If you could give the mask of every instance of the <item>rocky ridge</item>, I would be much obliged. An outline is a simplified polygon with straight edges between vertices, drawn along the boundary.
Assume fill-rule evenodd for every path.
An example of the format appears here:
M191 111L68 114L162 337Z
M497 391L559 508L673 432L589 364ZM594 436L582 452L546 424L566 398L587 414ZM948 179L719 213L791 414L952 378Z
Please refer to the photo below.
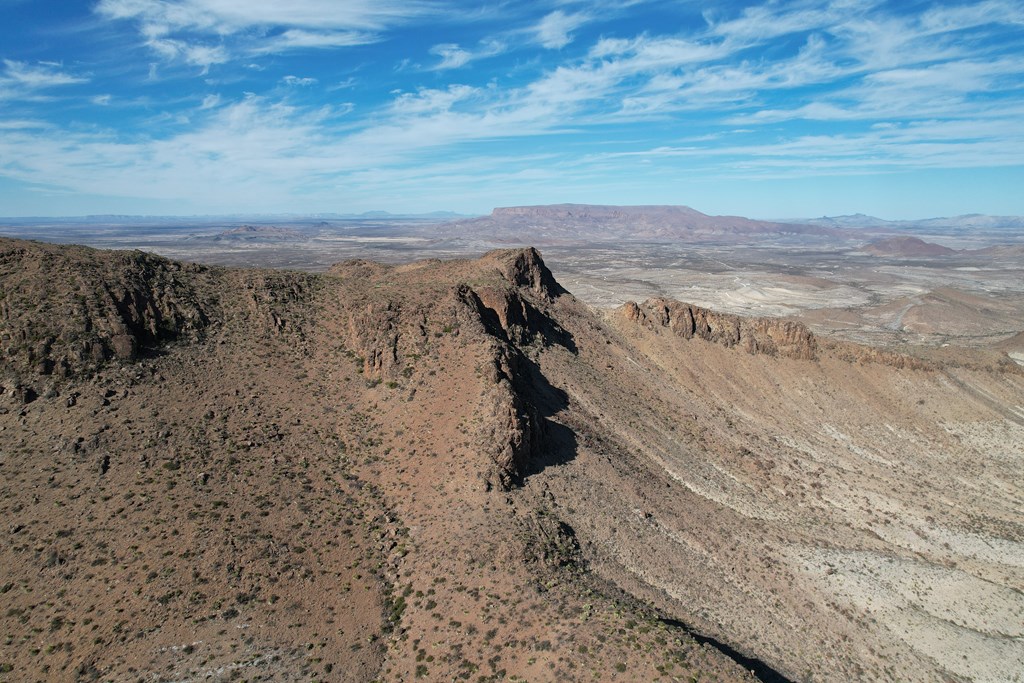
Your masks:
M945 676L994 680L1024 660L1011 616L1019 608L1021 521L1013 481L1019 450L1021 373L998 365L950 365L817 339L796 322L733 316L659 298L599 316L562 290L534 249L495 251L473 261L431 261L392 267L358 261L339 264L324 275L189 267L150 256L4 242L0 334L4 335L0 508L13 541L0 551L0 586L10 602L0 663L24 680L126 679L161 670L172 679L246 675L252 680L503 680L646 680L703 677L774 680L930 679ZM76 302L75 283L101 292L81 316L52 321L45 314ZM954 623L971 634L965 642L1001 657L968 657L936 636ZM909 588L928 571L968 590L920 597ZM27 346L10 342L38 334L53 338L45 357L70 371L47 373ZM80 360L67 328L80 324L108 352ZM132 334L134 353L116 353L115 335ZM55 265L84 279L44 277Z
M658 326L667 328L677 335L685 339L697 338L731 347L739 346L752 354L782 355L786 357L813 360L817 357L818 344L814 336L802 323L766 318L751 318L719 313L704 308L666 299L649 299L641 304L627 303L619 310L627 319L652 329Z

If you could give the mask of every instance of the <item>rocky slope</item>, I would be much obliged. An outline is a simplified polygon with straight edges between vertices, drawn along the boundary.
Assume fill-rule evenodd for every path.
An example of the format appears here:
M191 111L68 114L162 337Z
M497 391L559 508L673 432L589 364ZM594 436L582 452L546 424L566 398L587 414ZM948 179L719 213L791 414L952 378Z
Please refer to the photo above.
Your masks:
M184 266L150 256L4 241L0 291L4 353L0 377L0 507L9 541L0 548L2 680L750 680L752 668L760 680L1011 680L1024 666L1019 615L1024 608L1024 520L1020 515L1024 377L1016 363L925 360L817 339L798 323L724 315L669 300L652 300L599 315L562 290L533 249L492 252L475 261L429 261L395 267L348 261L321 275Z

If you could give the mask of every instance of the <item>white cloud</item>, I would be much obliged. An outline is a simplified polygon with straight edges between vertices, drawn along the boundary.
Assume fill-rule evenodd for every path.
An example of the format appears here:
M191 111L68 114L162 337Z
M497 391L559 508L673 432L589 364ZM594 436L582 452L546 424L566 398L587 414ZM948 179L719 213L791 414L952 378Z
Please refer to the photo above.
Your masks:
M332 48L372 43L379 40L378 32L415 16L426 14L432 6L420 0L293 0L283 3L273 0L101 0L94 9L99 15L111 20L130 20L136 22L145 43L164 58L170 60L179 58L204 68L227 61L230 52L223 44L211 44L208 39L215 36L220 42L231 38L237 52L255 54L274 53L297 49Z
M224 46L196 44L182 40L166 38L153 38L147 41L147 45L167 60L173 60L180 59L189 65L201 67L201 75L207 74L211 65L225 63L231 58Z
M429 112L450 111L454 105L464 102L481 92L476 88L465 85L454 84L443 90L435 89L421 89L415 93L400 93L392 103L391 111L402 116L407 116L411 114L421 114Z
M342 81L341 81L327 88L327 90L333 92L333 91L349 89L355 87L358 81L355 77L350 77Z
M101 106L105 106L109 105L112 100L112 96L109 94L104 94L93 96L90 100L92 103Z
M1024 24L1024 7L1018 2L1002 0L990 0L983 2L967 5L951 6L937 6L929 8L921 17L920 24L925 31L932 33L942 33L994 23L1011 24Z
M731 19L718 21L712 12L705 12L705 18L709 24L709 34L722 38L731 45L739 47L758 44L779 37L796 33L816 30L848 21L854 21L879 5L878 0L840 0L824 3L813 0L796 0L784 3L772 2L746 8L739 16Z
M430 8L429 3L412 0L291 0L285 3L274 0L100 0L95 10L102 15L118 19L135 19L152 28L169 31L188 29L221 34L230 34L254 27L280 26L319 30L380 30L401 20L427 13Z
M439 71L459 68L471 62L476 60L495 56L504 52L507 48L504 42L494 39L488 39L481 42L479 46L474 50L465 49L454 43L446 43L435 45L430 49L430 53L440 57L441 61L430 69Z
M45 129L50 128L51 124L42 121L30 120L23 120L14 119L10 120L0 120L0 130L16 130Z
M456 44L452 43L434 45L430 50L431 54L441 57L441 62L434 68L441 70L461 67L472 60L472 54L468 51L461 48Z
M304 87L313 85L318 82L316 78L306 77L299 77L292 75L286 75L281 79L284 84L291 86Z
M360 31L312 31L300 29L289 29L278 35L262 39L250 49L250 53L257 54L282 53L289 50L308 49L322 49L371 44L380 40L380 36L375 33Z
M512 39L553 49L567 45L584 17L559 11L480 43L441 42L430 49L438 63L405 71L434 87L389 77L382 89L404 86L375 109L371 99L306 109L255 96L223 103L218 95L193 94L186 107L193 120L186 131L143 139L110 130L102 133L36 128L15 122L0 123L0 173L17 179L101 194L116 186L122 194L168 198L209 195L213 186L240 203L255 191L268 206L308 192L351 185L409 187L437 172L431 187L455 187L476 176L540 179L536 168L502 171L491 151L503 141L539 137L570 130L592 144L608 125L649 118L655 125L625 129L636 140L614 139L635 159L672 160L713 173L762 177L790 173L855 173L878 169L1019 165L1024 157L1020 84L1024 78L1024 56L999 54L983 38L1020 17L1020 4L996 0L931 10L919 15L889 14L864 1L822 3L799 0L788 3L769 1L733 17L709 16L707 26L676 35L641 35L599 39L581 57L561 58L527 81L504 87L477 83L468 72L459 84L422 70L449 71L509 48ZM327 15L317 18L299 11L286 22L270 3L256 2L248 19L239 18L240 0L103 0L102 13L138 21L145 40L165 58L206 68L234 55L336 46L386 36L387 27L411 15L398 13L357 20L337 3L299 2L299 9L319 6ZM43 88L86 80L64 72L60 65L5 62L0 87ZM295 98L274 84L301 87L318 81L290 75L267 80L274 96ZM614 157L577 158L576 174L588 174ZM826 134L810 136L793 119L820 120ZM720 131L736 123L758 131L740 136ZM653 136L685 142L649 149ZM352 100L374 87L367 77ZM992 26L993 17L1005 10L1006 21ZM330 89L352 87L351 78ZM552 151L552 161L567 159ZM761 144L738 144L760 138Z
M550 49L560 49L573 41L571 33L591 20L590 14L581 13L568 14L559 9L544 16L534 29L537 42L544 47Z
M89 78L73 75L64 71L62 65L52 62L38 62L34 64L15 60L3 59L3 68L0 72L0 102L15 100L27 101L31 100L38 101L51 98L46 92L55 88L88 82Z
M65 85L88 82L88 78L72 75L65 72L59 63L51 62L39 62L35 64L14 60L4 59L3 63L5 68L3 76L0 76L0 84L16 85L33 90Z

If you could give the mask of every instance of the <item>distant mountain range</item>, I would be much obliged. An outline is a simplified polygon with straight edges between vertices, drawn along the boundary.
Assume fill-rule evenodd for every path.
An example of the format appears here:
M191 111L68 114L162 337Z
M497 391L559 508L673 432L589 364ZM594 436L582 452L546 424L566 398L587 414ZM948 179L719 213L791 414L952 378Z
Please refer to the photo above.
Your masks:
M698 237L726 239L751 236L788 235L841 236L846 231L836 227L757 220L736 216L711 216L686 206L613 206L572 204L495 208L490 215L451 222L438 228L444 236L462 239L489 239L507 243L552 244L585 240L672 240Z
M887 220L859 213L857 214L807 219L793 219L792 222L835 228L856 229L926 230L931 229L949 230L954 229L1019 230L1024 229L1024 216L994 216L979 214L967 214L958 216L910 220Z
M478 216L450 211L439 211L416 213L394 213L382 210L353 213L212 214L181 216L104 214L77 216L0 217L0 222L11 225L52 224L74 224L155 225L177 223L249 223L253 224L341 220L415 220L457 223L463 231L489 226L513 229L523 226L542 227L558 232L573 232L573 226L601 227L612 233L628 226L639 229L638 236L668 236L689 232L729 234L838 234L830 231L869 229L898 231L975 229L998 230L1024 230L1024 216L996 216L977 214L910 220L889 220L860 213L847 215L765 220L733 216L708 215L684 205L648 205L626 206L571 204L506 207L495 208L489 216Z
M438 211L423 213L392 213L385 211L367 211L369 212L346 214L339 213L279 214L211 214L184 216L102 214L98 215L49 217L43 216L17 217L0 217L0 222L11 224L113 224L117 225L132 224L148 225L174 223L210 223L239 222L260 223L268 221L283 222L299 222L313 220L428 220L445 221L468 217L472 215L448 211Z

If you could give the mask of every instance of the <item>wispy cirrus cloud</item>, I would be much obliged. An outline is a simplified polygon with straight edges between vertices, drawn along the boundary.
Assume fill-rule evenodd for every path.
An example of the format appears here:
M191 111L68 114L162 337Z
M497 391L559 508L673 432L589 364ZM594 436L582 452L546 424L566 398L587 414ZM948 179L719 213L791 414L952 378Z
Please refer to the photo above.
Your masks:
M187 63L208 69L210 65L224 62L238 54L263 54L305 49L335 48L373 43L380 39L379 32L413 17L436 11L437 6L420 0L295 0L285 3L268 0L100 0L95 9L98 15L109 20L134 21L146 45L167 60L181 59Z
M3 63L5 68L2 78L7 84L15 84L30 89L40 89L64 85L87 82L88 78L67 73L61 64L52 62L39 62L35 64L19 61L4 59Z
M16 60L2 59L3 69L0 73L0 100L27 99L34 99L45 96L46 91L63 86L86 83L90 78L66 72L60 63L47 61L32 63Z
M257 27L279 26L315 30L381 30L396 22L431 11L437 5L415 0L347 0L343 3L332 0L294 0L284 3L273 0L100 0L96 10L100 15L118 19L136 19L151 31L167 32L186 29L225 35Z
M591 15L585 12L567 13L561 10L557 10L544 16L533 29L536 41L542 46L549 49L561 49L573 41L572 33L577 29L592 20Z
M764 122L796 118L818 115L836 121L845 110L848 118L893 115L913 116L915 107L927 106L924 112L955 114L957 104L976 104L976 97L1020 87L1024 72L1018 59L986 54L998 43L990 37L1021 19L1020 3L993 0L970 7L935 8L922 15L893 15L880 11L871 0L846 0L824 4L806 0L794 3L768 3L746 9L738 16L725 20L706 15L707 29L682 36L639 36L632 38L602 38L590 50L585 60L556 68L533 86L536 91L555 91L563 98L600 100L606 113L611 100L619 101L620 116L669 116L676 112L713 108L722 113L724 122ZM767 59L760 51L769 45L777 52L781 40L801 41L798 49ZM813 86L817 91L809 104L788 94ZM787 109L764 106L774 99L798 104Z
M440 57L441 61L431 67L431 70L440 71L460 68L474 61L499 55L507 50L507 44L503 41L496 38L489 38L482 41L476 48L466 49L455 43L444 43L433 46L430 50L430 54Z
M147 40L147 45L164 58L170 61L179 59L192 66L200 67L202 76L208 73L211 66L229 61L230 57L228 50L222 45L202 44L191 43L184 40L154 37Z
M133 129L110 124L107 110L91 126L55 125L45 129L17 123L34 120L30 107L18 112L0 138L0 175L80 193L118 192L159 198L202 197L215 186L227 205L257 194L268 210L277 202L355 187L380 197L398 187L429 197L483 178L517 181L530 188L564 175L565 182L611 187L644 165L710 178L805 177L939 168L1024 166L1024 58L1011 47L1022 32L1020 0L937 3L917 12L873 0L770 0L742 9L723 8L667 27L663 21L628 30L589 4L559 1L528 12L495 5L492 16L430 24L432 41L409 47L394 33L439 11L422 3L297 1L296 7L228 0L100 0L99 13L133 32L158 55L160 70L175 62L205 70L243 56L234 74L190 82L162 102L147 101L147 122ZM25 97L87 80L57 63L11 61L0 64L0 90L15 88ZM94 104L132 101L102 81ZM348 61L321 53L322 48L368 45ZM513 157L520 166L501 169Z
M311 86L317 83L318 79L310 77L299 77L292 75L286 75L281 80L285 85L303 87Z
M363 31L335 30L314 31L302 29L289 29L275 35L264 37L247 48L251 54L271 54L303 49L327 49L372 44L381 39L378 33Z

